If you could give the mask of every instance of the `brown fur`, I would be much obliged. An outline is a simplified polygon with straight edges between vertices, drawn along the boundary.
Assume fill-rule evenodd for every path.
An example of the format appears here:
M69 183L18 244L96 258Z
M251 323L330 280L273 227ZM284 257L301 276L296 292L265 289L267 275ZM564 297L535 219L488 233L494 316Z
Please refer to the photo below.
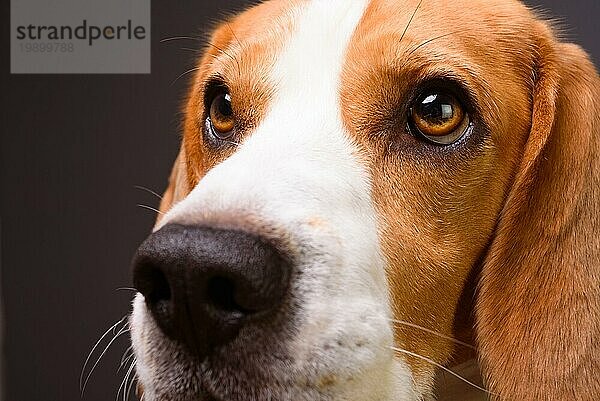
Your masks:
M476 336L479 355L489 390L507 400L590 400L600 398L600 204L600 140L599 77L585 54L575 46L561 43L547 25L516 1L467 1L423 2L404 37L399 41L418 0L373 0L355 33L345 61L340 92L344 123L360 151L358 155L372 172L373 200L379 216L380 240L387 259L391 301L395 317L469 342ZM201 125L203 90L207 77L218 72L231 87L234 111L245 124L238 140L251 133L267 110L275 83L268 82L268 71L293 27L286 16L292 3L275 1L256 7L218 28L193 80L187 104L183 146L161 206L163 212L189 192L209 169L232 153L234 148L219 152L202 143ZM450 76L464 83L475 102L479 128L474 138L455 151L432 150L404 132L402 107L418 82L433 76ZM396 345L444 364L462 361L469 353L447 340L399 325L396 329ZM426 384L433 380L435 367L417 358L408 358L417 382ZM472 327L473 302L476 328Z
M575 46L557 43L542 31L540 36L531 130L519 170L501 214L495 236L482 269L477 308L477 333L482 364L490 388L505 399L542 400L597 400L600 396L600 186L600 81L585 53Z
M533 64L533 38L524 41L523 34L530 20L523 7L515 17L515 9L507 5L496 5L492 23L508 25L509 29L482 38L477 23L484 16L464 17L465 3L445 2L446 13L440 14L434 2L423 2L401 41L408 20L419 1L412 1L400 8L393 1L373 1L356 33L344 72L342 98L345 123L365 152L373 174L373 198L380 215L380 238L387 258L393 308L397 319L406 320L451 336L456 336L454 324L457 313L469 314L458 303L470 273L481 258L493 235L494 228L525 142L530 120L530 75ZM421 141L404 133L405 123L396 116L408 114L401 107L408 102L411 91L422 81L432 77L453 76L464 82L474 97L481 119L476 125L487 125L489 136L482 132L483 143L450 153L424 147ZM396 331L398 345L443 364L450 362L452 354L458 351L463 357L465 349L455 347L452 342L399 325ZM435 367L422 359L408 358L418 379L425 381L432 379ZM499 42L507 42L507 51L498 53L491 61L487 50L496 47ZM464 330L462 340L469 341L470 331ZM436 37L441 37L419 48L421 43ZM382 20L396 22L382 24Z

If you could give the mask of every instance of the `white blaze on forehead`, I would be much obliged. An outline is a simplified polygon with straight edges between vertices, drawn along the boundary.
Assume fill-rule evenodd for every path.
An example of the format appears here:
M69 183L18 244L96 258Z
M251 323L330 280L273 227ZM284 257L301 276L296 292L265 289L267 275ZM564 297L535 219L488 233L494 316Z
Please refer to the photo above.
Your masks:
M332 125L340 121L339 100L340 75L347 46L363 14L367 1L361 0L313 0L308 6L301 10L302 14L290 39L279 58L274 71L274 79L278 84L280 101L292 100L303 101L311 99L310 103L299 104L304 110L308 110L329 121ZM319 104L328 108L318 108Z

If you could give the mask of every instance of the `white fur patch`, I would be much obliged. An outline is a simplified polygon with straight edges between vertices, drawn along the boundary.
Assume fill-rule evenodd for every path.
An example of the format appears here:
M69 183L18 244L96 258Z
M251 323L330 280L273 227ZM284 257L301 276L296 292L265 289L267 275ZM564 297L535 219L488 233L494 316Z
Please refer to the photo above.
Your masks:
M302 270L302 278L292 285L304 296L299 312L303 323L290 345L297 369L305 369L307 378L314 381L331 380L330 397L336 400L417 400L412 376L407 364L392 353L393 337L384 262L378 243L376 215L371 200L369 174L356 158L356 148L342 126L339 98L340 75L346 49L368 1L358 0L314 0L297 10L295 28L272 72L272 81L276 83L275 98L261 125L239 147L233 155L210 171L190 194L163 217L161 225L175 222L187 224L202 223L203 214L221 215L250 211L285 230L303 249L298 268ZM133 322L134 342L144 343L137 333L136 322L145 321L135 315L145 313L142 302L136 302ZM141 377L150 387L156 378L148 367L152 363L142 361ZM293 399L299 400L303 397L296 394Z

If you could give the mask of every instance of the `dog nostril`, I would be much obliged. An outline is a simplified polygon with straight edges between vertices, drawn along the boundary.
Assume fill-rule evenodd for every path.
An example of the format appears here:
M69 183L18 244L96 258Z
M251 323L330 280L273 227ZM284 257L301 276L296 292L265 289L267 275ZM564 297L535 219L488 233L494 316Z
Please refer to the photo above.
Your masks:
M172 320L173 308L171 300L172 295L168 280L164 273L161 270L155 269L150 273L150 277L153 283L153 287L147 295L147 301L153 311L155 317L167 327L172 325Z
M218 310L226 312L241 312L245 314L248 312L235 301L235 293L236 289L233 281L224 277L217 276L210 278L207 284L207 297L210 304Z
M176 329L174 319L174 304L172 290L167 276L159 264L149 258L142 257L135 267L134 280L134 285L139 292L144 296L145 301L158 324L165 333L173 333Z
M156 305L163 305L159 307L161 308L165 307L171 299L171 290L167 279L165 275L161 270L157 269L152 269L148 276L149 281L152 283L152 287L146 296L148 301L149 302Z

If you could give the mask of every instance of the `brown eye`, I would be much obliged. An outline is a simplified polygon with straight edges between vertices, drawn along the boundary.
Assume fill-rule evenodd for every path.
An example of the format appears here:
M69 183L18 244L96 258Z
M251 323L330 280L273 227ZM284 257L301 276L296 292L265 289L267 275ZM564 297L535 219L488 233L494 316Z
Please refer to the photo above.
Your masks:
M444 145L453 143L462 137L469 126L469 118L462 105L454 95L440 91L430 91L419 97L411 109L410 116L412 126L422 135L427 139L435 143Z
M231 136L235 125L235 121L231 101L231 95L225 91L220 91L213 99L210 105L209 116L211 128L216 136L221 139L225 139Z

